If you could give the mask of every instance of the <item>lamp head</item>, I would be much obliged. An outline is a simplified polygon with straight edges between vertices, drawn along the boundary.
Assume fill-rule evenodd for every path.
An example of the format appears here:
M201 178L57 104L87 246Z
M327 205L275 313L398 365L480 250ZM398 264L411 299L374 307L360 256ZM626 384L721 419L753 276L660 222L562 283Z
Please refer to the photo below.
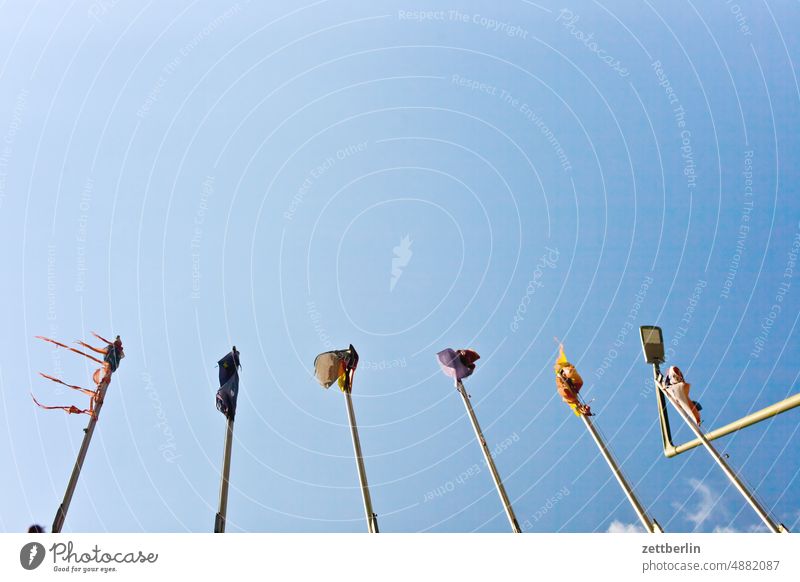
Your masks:
M640 335L645 361L649 364L662 364L665 360L665 355L662 331L660 327L654 326L640 326Z

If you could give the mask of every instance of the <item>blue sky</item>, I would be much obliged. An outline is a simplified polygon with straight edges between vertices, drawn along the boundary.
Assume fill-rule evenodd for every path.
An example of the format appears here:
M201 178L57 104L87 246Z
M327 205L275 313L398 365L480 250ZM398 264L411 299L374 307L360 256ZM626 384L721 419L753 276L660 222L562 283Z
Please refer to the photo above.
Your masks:
M637 520L582 425L556 395L552 372L559 337L584 378L597 423L650 513L669 531L753 530L760 522L701 449L667 460L662 454L650 371L642 359L637 326L657 323L670 343L669 364L681 365L711 429L796 392L800 308L798 166L800 91L797 76L796 6L747 3L464 2L164 3L9 1L0 4L0 201L4 264L0 372L3 436L0 440L0 531L19 532L35 521L50 527L87 419L35 409L29 393L50 404L82 402L36 374L53 372L73 383L88 383L92 367L33 338L42 334L68 341L121 334L127 354L112 382L65 531L212 531L217 500L225 418L214 408L217 360L237 345L243 365L233 453L228 531L350 531L366 530L342 394L318 387L311 372L316 353L354 344L362 356L353 391L372 496L382 532L507 531L508 525L455 390L437 368L436 351L470 346L483 356L466 385L523 530L539 532L628 530ZM796 528L800 498L796 410L717 442L777 520ZM691 436L680 426L676 443Z

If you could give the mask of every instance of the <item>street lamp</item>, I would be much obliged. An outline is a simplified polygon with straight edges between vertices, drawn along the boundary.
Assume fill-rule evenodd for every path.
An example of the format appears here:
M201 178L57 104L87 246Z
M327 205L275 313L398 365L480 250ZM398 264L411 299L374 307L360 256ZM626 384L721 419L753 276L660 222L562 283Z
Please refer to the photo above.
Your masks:
M666 400L664 395L658 388L661 376L659 365L665 361L665 355L662 330L656 326L640 326L640 334L644 356L646 363L653 365L654 373L654 381L657 388L656 392L663 446L666 457L675 456L672 440Z
M640 326L640 332L645 359L647 363L657 365L665 361L665 354L663 342L663 336L661 328L656 326Z
M798 395L727 425L708 434L704 434L696 422L690 418L665 387L659 367L665 360L662 329L656 326L640 326L640 334L645 361L653 366L662 437L665 455L671 457L702 444L732 483L773 533L788 533L786 527L774 521L715 448L711 445L710 441L796 406L800 403ZM666 401L671 403L681 417L698 438L676 448L672 442ZM787 406L787 401L795 400L794 404ZM712 438L712 433L716 433Z

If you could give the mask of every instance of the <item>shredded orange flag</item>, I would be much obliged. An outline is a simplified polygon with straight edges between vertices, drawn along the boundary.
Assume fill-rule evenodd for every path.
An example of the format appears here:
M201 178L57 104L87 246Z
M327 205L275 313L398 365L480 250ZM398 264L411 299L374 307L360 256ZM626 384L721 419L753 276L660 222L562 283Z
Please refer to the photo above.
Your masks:
M45 341L49 342L73 352L84 356L100 364L104 364L102 361L92 356L74 348L68 346L60 342L41 336L36 336L37 339L41 339Z
M87 409L80 409L74 405L66 406L47 406L42 404L37 401L35 397L31 393L31 396L36 405L44 409L53 410L63 410L69 414L85 414L95 417L94 413L93 408Z
M45 378L68 387L75 390L79 391L94 398L97 395L96 391L91 390L83 388L82 387L68 384L59 379L40 372L40 375Z
M86 343L81 341L77 341L76 343L95 352L103 355L107 354L107 350L102 348L96 348Z
M76 343L97 353L105 355L108 355L108 348L96 348L82 341L76 341ZM114 342L111 342L100 336L95 332L92 332L92 335L103 342L107 345L113 345Z
M99 399L101 386L109 384L113 370L112 364L109 360L109 352L114 349L117 365L120 358L125 356L117 353L122 351L121 344L118 337L113 344L92 331L94 336L107 343L107 348L96 348L79 340L78 344L99 354L103 354L106 361L100 360L84 352L52 339L41 336L36 337L60 347L86 357L102 366L93 373L93 382L97 385L97 390L91 390L75 385L68 384L60 379L40 372L42 377L65 386L71 389L76 390L90 397L89 409L81 409L74 405L64 406L45 406L38 402L32 394L31 395L35 403L41 408L51 410L63 410L69 414L88 414L94 418L97 418L94 409Z

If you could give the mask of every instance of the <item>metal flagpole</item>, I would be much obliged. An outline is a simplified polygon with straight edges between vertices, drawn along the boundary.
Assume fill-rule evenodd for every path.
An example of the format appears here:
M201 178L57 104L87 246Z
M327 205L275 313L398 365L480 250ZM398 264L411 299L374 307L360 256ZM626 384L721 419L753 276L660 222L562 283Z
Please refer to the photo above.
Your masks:
M660 380L661 375L658 364L654 364L654 372L657 389L661 391L701 442L726 475L764 522L772 533L788 533L787 529L781 524L776 523L759 503L715 448L711 444L697 424L693 421L668 392Z
M94 406L94 415L90 417L89 423L84 430L85 434L62 502L57 511L52 528L52 533L60 533L64 524L66 517L82 468L104 400L105 396L110 380L110 374L108 378L103 380L97 389L97 397Z
M232 446L234 423L234 419L228 416L226 426L226 435L223 462L223 468L220 488L219 507L215 520L214 533L224 533L226 524L228 494Z
M648 533L663 533L663 530L655 519L650 519L623 474L621 470L591 421L586 415L580 414L584 423L625 494Z
M379 533L377 517L373 510L362 453L351 395L351 387L352 377L348 373L347 385L344 391L346 405L350 427L360 484L364 505L369 533Z
M513 532L516 533L522 533L512 507L483 435L476 416L470 402L470 398L465 389L461 381L457 379L455 385L463 400L478 442L481 447L487 466L488 466Z

